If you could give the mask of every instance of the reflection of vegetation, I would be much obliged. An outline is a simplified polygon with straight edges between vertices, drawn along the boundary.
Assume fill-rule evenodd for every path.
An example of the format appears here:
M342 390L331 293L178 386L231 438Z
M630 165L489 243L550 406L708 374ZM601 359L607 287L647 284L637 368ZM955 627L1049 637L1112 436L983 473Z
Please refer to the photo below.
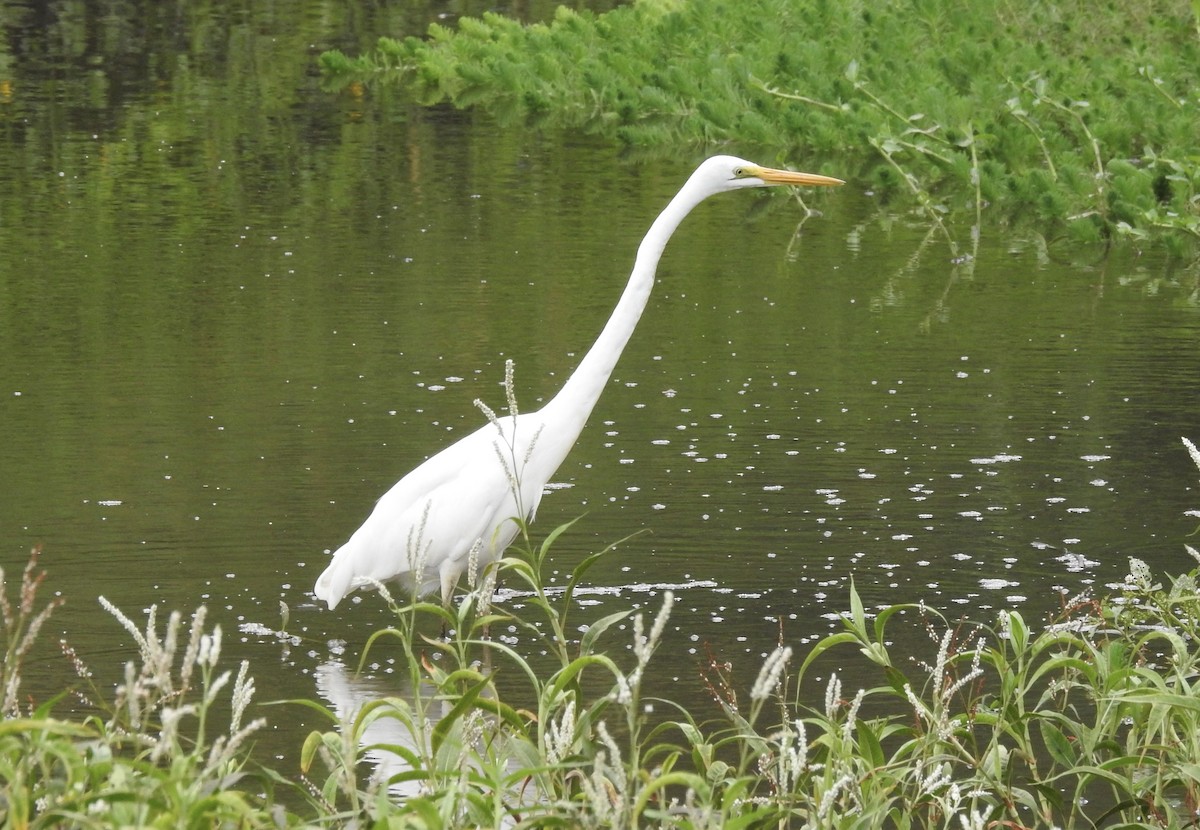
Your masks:
M670 590L653 620L624 610L595 622L578 636L567 622L574 590L601 553L580 563L556 597L547 588L550 547L565 527L497 564L500 573L528 594L523 617L492 605L497 567L472 575L469 592L455 609L416 600L393 606L397 625L371 639L398 639L408 660L409 697L372 700L342 721L313 702L303 703L328 716L333 728L311 732L300 755L307 788L291 784L286 771L252 770L246 740L264 721L245 722L255 686L243 663L237 675L219 669L220 631L206 631L202 609L186 631L176 613L160 636L152 612L144 632L110 606L141 651L141 667L131 662L114 704L92 702L104 713L77 721L55 718L48 703L28 713L7 712L0 733L0 813L13 826L298 826L302 824L425 827L529 826L620 827L842 826L944 828L1120 826L1173 827L1189 825L1200 800L1200 601L1196 571L1157 585L1145 564L1135 559L1115 598L1070 598L1056 624L1036 633L1017 612L1001 610L995 626L951 622L925 606L895 605L870 613L852 586L842 631L819 640L801 660L782 642L769 654L753 682L735 680L730 666L713 657L702 672L721 720L710 724L670 700L649 701L644 687L674 604ZM824 704L810 705L817 669L849 646L879 673L879 685L850 692L835 671L822 678ZM894 629L907 623L928 630L934 654L912 671L892 653ZM38 581L31 566L22 582L20 606L5 605L6 628L31 632ZM552 669L539 670L491 630L511 631L540 644ZM393 780L360 777L367 750L398 755ZM227 729L215 739L209 735L219 693L232 680ZM307 816L272 802L271 789L293 791ZM618 628L633 631L627 657L607 642ZM376 744L371 726L389 724L395 743ZM20 681L10 648L2 676ZM400 802L387 788L403 783L412 795ZM522 700L512 700L496 680L502 674ZM425 635L439 624L453 629L448 638Z
M594 130L636 145L731 142L784 147L790 154L858 156L870 165L866 177L887 193L906 193L931 217L963 213L973 222L985 208L1008 221L1048 222L1080 239L1154 237L1183 252L1200 240L1200 161L1194 146L1200 123L1200 97L1193 82L1200 55L1197 14L1185 2L1032 4L928 2L917 5L877 4L852 12L842 4L768 0L732 4L709 0L684 3L646 0L599 16L561 9L552 23L526 26L494 14L460 21L457 30L432 25L427 38L381 39L376 49L352 60L335 50L322 56L323 67L334 84L371 79L403 80L423 102L449 100L459 106L483 106L508 121L543 121Z

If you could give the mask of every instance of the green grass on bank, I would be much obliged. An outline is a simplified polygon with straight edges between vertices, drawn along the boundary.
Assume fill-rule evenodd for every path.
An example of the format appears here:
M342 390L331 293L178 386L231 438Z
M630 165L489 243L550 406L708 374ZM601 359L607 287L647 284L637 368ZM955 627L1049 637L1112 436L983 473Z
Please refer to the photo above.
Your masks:
M388 598L396 624L372 637L362 661L385 642L401 645L411 696L376 699L343 720L313 700L260 708L248 664L225 665L219 627L208 625L205 610L137 623L105 605L137 647L116 690L95 688L82 656L64 648L80 680L72 691L87 700L88 716L58 715L63 699L31 704L21 696L21 664L59 600L38 604L42 576L34 556L16 586L0 577L2 718L0 722L0 821L6 827L350 827L423 828L529 827L812 828L1176 828L1196 825L1200 799L1200 571L1158 582L1143 562L1131 558L1129 576L1107 596L1065 597L1057 619L1038 627L1010 609L987 621L952 620L921 604L867 609L851 585L841 630L802 650L781 640L760 666L729 666L717 655L701 668L713 705L699 713L645 693L675 599L666 591L655 614L618 611L578 631L572 594L603 551L584 560L552 595L546 588L552 547L567 525L535 545L526 535L513 555L474 577L461 603L450 609L411 598ZM254 756L253 741L266 716L286 718L289 705L315 711L329 726L311 733L298 752L298 767L275 768ZM924 630L929 644L914 662L888 646L902 626ZM497 577L529 595L519 616L492 603ZM367 748L392 752L403 761L393 779L381 780L366 761ZM371 726L383 722L401 730L410 740L368 747ZM499 628L518 631L521 651L486 634ZM541 651L553 665L535 669L523 655ZM417 794L401 798L388 788L400 782ZM856 688L839 671L854 661ZM1200 450L1184 442L1198 468Z
M381 39L374 50L354 58L328 51L320 59L331 87L358 82L401 83L422 103L483 108L503 122L546 124L598 133L632 145L675 154L679 147L723 145L775 149L786 162L839 174L950 224L1012 223L1086 241L1153 240L1182 255L1195 253L1200 231L1200 2L1186 0L1034 2L927 0L863 4L805 0L642 0L599 16L562 8L549 24L523 25L496 14L461 19L454 30L434 24L425 38Z

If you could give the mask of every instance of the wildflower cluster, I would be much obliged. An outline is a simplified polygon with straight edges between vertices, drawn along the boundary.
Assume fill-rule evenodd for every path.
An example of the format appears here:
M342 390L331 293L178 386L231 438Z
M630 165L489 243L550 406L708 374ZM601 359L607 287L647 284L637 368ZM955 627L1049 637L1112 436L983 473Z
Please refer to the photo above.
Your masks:
M93 673L71 646L61 644L80 681L92 689L79 697L100 713L73 722L52 717L50 704L41 705L0 733L0 816L11 826L134 826L176 824L218 826L227 821L257 821L271 814L269 784L255 796L226 789L244 775L252 736L266 725L263 718L247 719L256 687L245 660L235 670L221 670L221 627L206 628L207 609L199 607L185 629L181 613L173 612L160 632L156 607L150 609L143 629L103 597L101 603L128 633L137 649L138 658L127 662L111 700L96 687ZM32 576L36 555L31 559L15 619L24 619L22 645L8 654L2 667L6 678L17 678L21 659L53 603L34 615L34 595L42 578ZM219 709L228 726L212 737L211 723ZM0 606L8 613L8 597L0 590ZM219 702L229 687L228 710Z
M41 549L34 547L22 575L18 601L15 605L9 600L7 579L4 570L0 567L0 619L2 630L3 659L0 663L0 718L18 715L22 666L42 627L62 601L57 596L40 609L36 609L36 594L45 574L36 569Z

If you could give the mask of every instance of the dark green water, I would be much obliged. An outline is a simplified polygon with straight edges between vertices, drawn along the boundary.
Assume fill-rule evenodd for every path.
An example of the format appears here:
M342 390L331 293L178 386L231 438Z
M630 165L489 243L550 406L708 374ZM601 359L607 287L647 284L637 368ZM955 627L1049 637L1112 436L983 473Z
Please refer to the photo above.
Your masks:
M474 397L501 407L504 358L515 358L519 396L527 409L551 395L578 362L618 298L640 235L705 152L684 147L670 161L628 159L609 145L571 135L502 131L478 115L413 108L385 93L323 94L313 57L331 44L350 49L385 32L419 31L438 9L388 13L356 4L304 3L289 11L190 5L168 15L132 6L125 18L82 2L43 7L0 2L0 476L0 564L13 576L40 542L50 590L66 597L27 681L36 694L63 687L71 675L52 642L65 636L103 677L132 657L131 642L95 601L102 593L135 617L150 605L188 610L204 602L226 629L229 656L251 658L261 699L315 695L317 669L344 646L347 660L387 617L373 595L323 611L308 593L326 560L397 477L480 421ZM590 551L642 530L591 573L579 621L626 607L656 607L665 585L680 597L656 683L702 698L697 666L707 648L753 673L780 633L797 648L835 627L852 576L868 605L916 600L985 620L1012 606L1039 620L1067 594L1119 581L1132 554L1164 573L1191 567L1182 545L1195 526L1197 474L1178 438L1200 439L1197 275L1142 251L1068 252L987 230L974 263L960 264L922 222L892 213L832 164L816 159L787 162L845 176L849 187L808 197L821 212L796 230L804 211L793 200L732 193L701 206L667 249L658 289L597 410L538 513L541 531L584 514L555 554L563 573ZM256 627L275 627L282 599L304 644L285 653ZM278 747L298 747L304 725L277 717Z

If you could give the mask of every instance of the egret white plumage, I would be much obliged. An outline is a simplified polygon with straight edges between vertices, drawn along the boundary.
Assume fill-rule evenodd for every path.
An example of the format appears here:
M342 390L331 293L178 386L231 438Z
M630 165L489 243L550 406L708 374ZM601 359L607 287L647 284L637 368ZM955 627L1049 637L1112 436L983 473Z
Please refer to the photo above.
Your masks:
M496 560L519 532L515 518L533 519L546 485L569 452L586 423L648 301L661 255L672 234L692 209L709 196L726 191L777 185L830 186L844 184L833 177L768 168L731 156L713 156L702 163L656 219L640 244L629 280L603 331L559 392L538 411L496 418L423 462L387 491L358 530L337 551L315 585L315 595L333 609L351 590L396 579L424 594L439 587L443 602L448 604L456 583L474 556L479 569Z

